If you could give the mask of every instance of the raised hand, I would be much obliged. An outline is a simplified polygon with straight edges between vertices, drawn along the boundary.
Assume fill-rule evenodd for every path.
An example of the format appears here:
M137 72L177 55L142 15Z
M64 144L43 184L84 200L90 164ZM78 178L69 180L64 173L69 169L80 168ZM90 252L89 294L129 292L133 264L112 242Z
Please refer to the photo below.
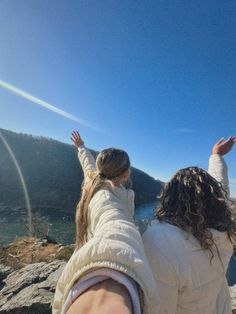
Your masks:
M73 131L71 135L71 139L76 147L81 147L79 146L84 145L84 142L81 137L78 131Z
M236 137L235 136L231 136L226 140L223 139L225 138L222 138L213 146L212 153L213 154L225 155L226 154L231 150L233 146L236 141Z

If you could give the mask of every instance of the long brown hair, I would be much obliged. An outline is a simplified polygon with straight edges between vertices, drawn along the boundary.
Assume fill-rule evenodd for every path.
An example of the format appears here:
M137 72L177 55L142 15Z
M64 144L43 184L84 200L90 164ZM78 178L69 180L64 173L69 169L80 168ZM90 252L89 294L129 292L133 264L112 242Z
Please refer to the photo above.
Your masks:
M167 184L160 199L160 203L157 207L156 216L160 221L165 221L177 226L189 234L191 234L199 240L202 249L208 249L212 252L213 245L218 250L213 238L213 236L209 228L215 229L219 231L226 232L232 243L236 240L236 224L233 220L225 192L220 183L205 171L203 169L196 167L189 167L184 169L179 170Z
M113 148L109 148L100 152L97 157L96 161L96 165L97 171L89 174L91 180L85 180L85 183L82 189L82 193L81 198L77 206L76 213L76 247L79 248L88 241L88 210L90 201L97 191L104 189L111 190L112 185L114 181L130 168L130 162L128 154L124 151L119 149Z

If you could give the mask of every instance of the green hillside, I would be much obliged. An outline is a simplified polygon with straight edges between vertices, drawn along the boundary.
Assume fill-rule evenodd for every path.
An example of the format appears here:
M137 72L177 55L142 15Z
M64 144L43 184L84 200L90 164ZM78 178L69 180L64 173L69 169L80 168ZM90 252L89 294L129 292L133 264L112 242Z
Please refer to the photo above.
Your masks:
M14 154L23 175L27 188L30 200L31 206L35 211L39 208L69 212L74 212L75 207L79 199L81 184L83 180L83 173L77 158L77 152L75 147L71 145L62 143L52 139L41 137L35 137L30 135L22 134L0 129L2 135ZM14 208L26 208L25 199L20 179L14 162L2 140L0 139L0 209L10 210ZM136 193L136 205L147 203L153 200L160 191L162 183L156 180L138 169L132 168L132 174L133 188Z

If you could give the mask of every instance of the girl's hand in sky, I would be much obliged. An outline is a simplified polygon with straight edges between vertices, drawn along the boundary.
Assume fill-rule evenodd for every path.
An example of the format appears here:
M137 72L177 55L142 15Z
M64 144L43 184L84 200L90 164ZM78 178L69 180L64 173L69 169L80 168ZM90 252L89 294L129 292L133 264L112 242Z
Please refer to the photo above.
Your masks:
M77 131L73 131L71 135L71 139L76 147L81 147L79 146L84 145L84 142L80 136L79 132Z
M213 154L225 155L226 154L231 150L233 146L236 141L236 137L235 136L231 136L226 140L223 139L225 138L222 138L213 146L212 153Z

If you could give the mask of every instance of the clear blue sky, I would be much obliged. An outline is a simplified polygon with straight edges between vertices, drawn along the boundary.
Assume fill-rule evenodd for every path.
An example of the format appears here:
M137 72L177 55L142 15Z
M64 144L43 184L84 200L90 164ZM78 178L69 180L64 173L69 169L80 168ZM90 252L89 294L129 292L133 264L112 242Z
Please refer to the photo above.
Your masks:
M5 81L78 117L85 120L96 128L88 128L37 105L5 89L0 86L0 127L15 131L50 137L68 143L71 130L78 129L89 147L99 150L111 146L121 147L129 152L133 165L144 170L154 177L166 180L179 168L195 164L206 169L212 144L222 136L236 135L236 1L201 0L203 1L175 0L135 1L125 0L82 0L39 0L0 0L0 80ZM232 191L236 196L236 147L233 152L226 157L229 167Z

